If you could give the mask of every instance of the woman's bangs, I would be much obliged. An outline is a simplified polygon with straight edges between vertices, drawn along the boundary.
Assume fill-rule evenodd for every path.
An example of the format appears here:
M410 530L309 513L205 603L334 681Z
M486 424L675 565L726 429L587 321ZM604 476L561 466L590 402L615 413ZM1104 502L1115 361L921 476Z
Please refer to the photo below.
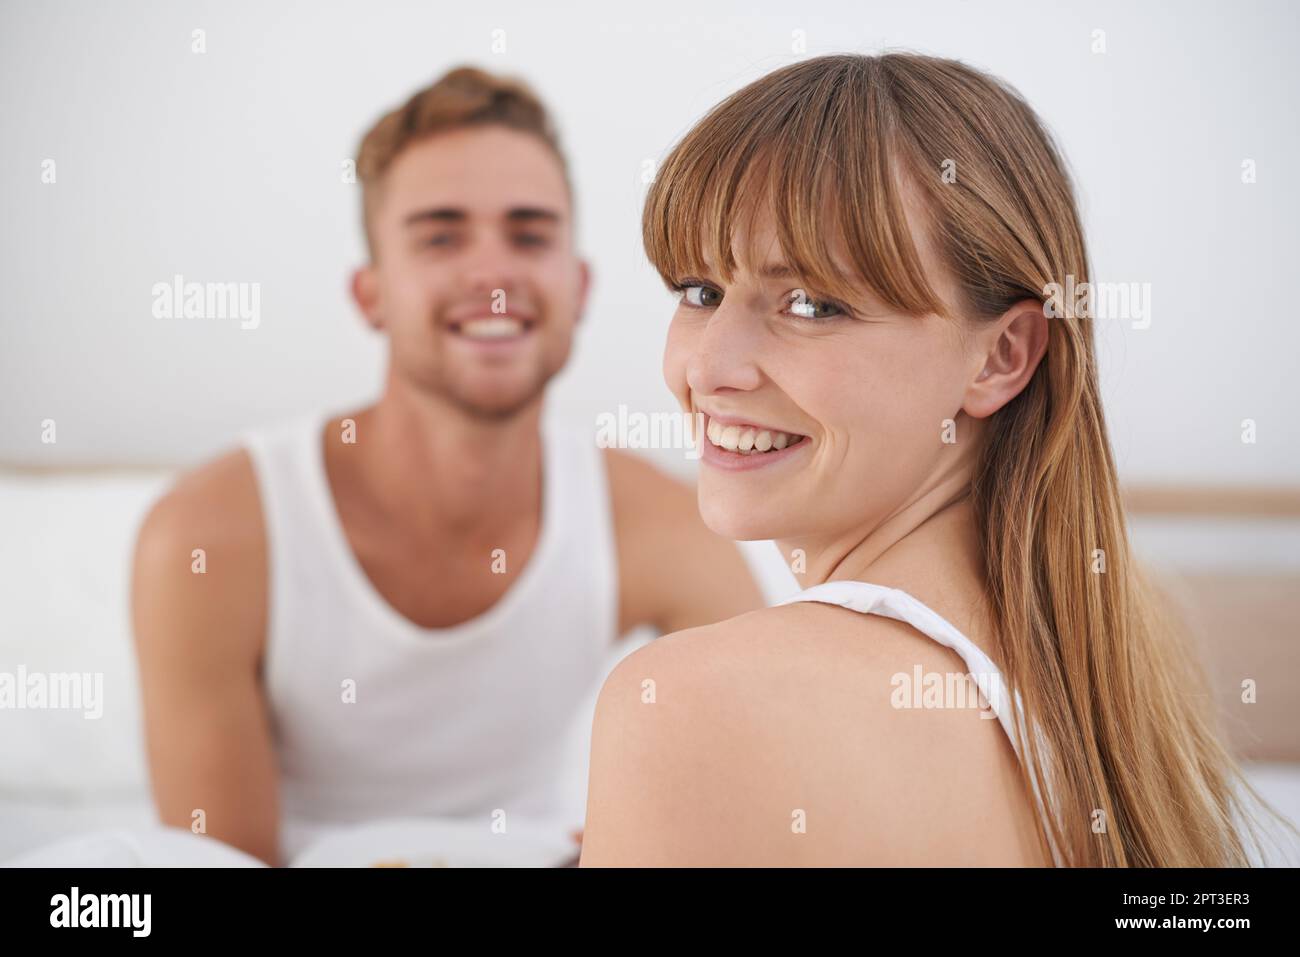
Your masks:
M670 288L689 277L733 281L738 255L752 273L777 260L775 253L753 247L754 225L766 214L775 232L781 259L814 294L833 297L851 306L868 296L896 311L919 316L942 311L942 305L926 279L914 244L892 151L885 145L882 126L868 117L852 118L834 102L815 115L779 102L769 102L767 115L741 117L742 106L728 100L696 126L668 156L647 195L643 220L643 239L648 258ZM741 249L738 237L748 237Z

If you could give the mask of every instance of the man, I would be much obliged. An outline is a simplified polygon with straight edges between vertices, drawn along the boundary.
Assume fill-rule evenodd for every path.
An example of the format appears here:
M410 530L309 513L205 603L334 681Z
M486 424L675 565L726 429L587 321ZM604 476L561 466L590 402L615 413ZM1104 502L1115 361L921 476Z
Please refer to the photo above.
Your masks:
M572 198L563 156L543 106L524 85L462 67L380 120L362 141L357 164L370 259L353 277L352 294L363 316L389 341L389 366L382 396L368 409L257 433L238 449L188 474L151 510L140 531L134 566L133 607L153 790L164 823L198 829L271 863L282 863L320 828L391 817L522 815L558 814L554 789L565 738L589 689L599 686L616 638L641 623L669 632L724 619L763 604L738 550L703 527L692 490L626 453L600 449L551 425L542 415L545 386L565 365L588 291L588 268L574 253Z

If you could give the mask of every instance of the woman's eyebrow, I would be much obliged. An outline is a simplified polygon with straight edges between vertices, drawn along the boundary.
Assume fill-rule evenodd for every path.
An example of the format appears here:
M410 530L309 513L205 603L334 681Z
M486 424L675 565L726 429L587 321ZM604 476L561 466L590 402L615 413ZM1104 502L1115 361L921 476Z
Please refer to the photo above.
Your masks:
M785 280L798 278L796 272L787 264L783 262L772 262L763 266L757 275L760 279L777 280ZM700 264L706 274L712 274L713 270L712 265L706 257Z
M788 264L781 262L774 262L766 265L760 270L759 276L766 279L786 279L795 278L795 272Z

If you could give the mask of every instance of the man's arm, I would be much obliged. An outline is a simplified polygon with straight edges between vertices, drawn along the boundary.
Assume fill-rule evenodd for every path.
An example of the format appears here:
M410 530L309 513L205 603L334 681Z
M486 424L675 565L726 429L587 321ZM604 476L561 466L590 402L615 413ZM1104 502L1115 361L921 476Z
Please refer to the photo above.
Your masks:
M255 478L246 452L232 453L184 477L148 514L138 536L133 567L132 612L144 711L144 724L154 797L164 824L191 828L200 810L207 834L272 864L279 864L276 770L268 710L259 674L266 627L267 583L265 535Z
M620 635L641 624L652 624L663 634L717 622L763 606L766 602L736 544L711 532L700 518L695 487L665 474L639 456L613 449L606 451L617 541L620 600Z

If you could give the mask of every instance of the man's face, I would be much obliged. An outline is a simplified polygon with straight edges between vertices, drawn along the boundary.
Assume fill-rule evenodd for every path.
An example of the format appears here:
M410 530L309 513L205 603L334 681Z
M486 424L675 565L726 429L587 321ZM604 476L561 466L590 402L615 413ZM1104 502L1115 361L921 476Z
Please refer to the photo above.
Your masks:
M482 127L437 134L408 146L397 156L381 182L371 221L374 262L358 271L353 286L356 299L371 322L389 335L391 373L421 391L439 395L471 415L504 419L532 403L566 362L587 292L587 268L575 255L570 199L559 160L538 137L500 127Z

